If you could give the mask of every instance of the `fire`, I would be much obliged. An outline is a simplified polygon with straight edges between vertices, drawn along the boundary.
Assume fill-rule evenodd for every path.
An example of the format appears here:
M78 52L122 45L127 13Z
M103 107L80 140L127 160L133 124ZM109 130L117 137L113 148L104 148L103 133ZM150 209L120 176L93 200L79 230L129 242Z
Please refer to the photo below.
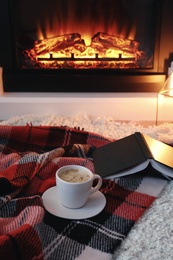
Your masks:
M144 54L138 50L139 42L128 39L124 39L120 37L114 35L110 35L105 33L99 32L93 36L89 45L86 45L85 41L78 33L62 35L50 38L46 38L41 40L35 41L34 48L27 52L28 56L33 57L33 61L35 58L36 67L45 68L120 68L139 67L137 62Z
M88 11L88 9L81 11L78 6L75 6L73 1L69 1L67 7L62 1L58 1L58 5L55 15L50 17L48 16L42 21L38 21L37 32L37 39L34 44L34 49L25 51L24 56L27 57L33 61L35 60L35 67L42 68L121 68L138 68L140 65L140 61L145 59L145 53L139 50L139 42L135 41L135 34L136 32L134 24L131 28L127 30L127 24L122 24L122 26L118 26L113 14L110 13L107 17L101 16L99 12L94 14L95 16L93 20L93 15L92 10ZM98 10L102 10L103 15L105 6L101 5ZM110 12L116 11L111 9L110 9ZM74 10L79 10L76 14Z
M44 20L42 16L38 18L37 27L37 39L40 40L51 38L62 35L76 33L80 34L82 39L84 39L86 47L90 45L92 37L98 32L103 32L110 35L117 35L122 38L134 40L135 38L135 34L136 26L135 22L131 23L131 19L129 23L128 15L126 18L126 8L120 4L115 2L116 3L112 4L112 0L92 1L92 6L87 1L79 3L79 1L74 0L72 1L59 1L55 4L50 3L48 6L48 10L45 9Z

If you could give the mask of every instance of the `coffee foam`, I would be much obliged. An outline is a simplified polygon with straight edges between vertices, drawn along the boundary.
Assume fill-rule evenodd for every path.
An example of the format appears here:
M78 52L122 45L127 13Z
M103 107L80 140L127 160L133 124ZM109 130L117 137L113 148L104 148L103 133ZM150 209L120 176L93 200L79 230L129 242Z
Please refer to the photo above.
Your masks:
M60 173L59 177L63 180L67 182L76 183L84 182L90 179L90 174L85 171L77 169L70 169L66 170Z

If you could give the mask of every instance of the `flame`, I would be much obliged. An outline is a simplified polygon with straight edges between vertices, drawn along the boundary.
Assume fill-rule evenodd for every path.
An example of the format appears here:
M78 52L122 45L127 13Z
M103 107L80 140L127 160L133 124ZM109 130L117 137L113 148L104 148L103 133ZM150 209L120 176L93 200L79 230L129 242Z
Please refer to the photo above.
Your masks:
M93 8L96 7L96 13L92 13L92 9L88 8L88 4L82 3L82 5L78 6L78 1L69 1L66 4L58 0L57 10L53 5L52 8L56 10L49 10L48 14L44 16L44 20L40 19L38 20L37 29L38 32L37 35L38 40L55 37L61 35L69 34L74 33L79 33L85 41L86 46L89 46L91 43L92 36L99 32L104 32L111 35L118 35L123 38L127 38L133 40L135 39L136 29L135 23L130 24L129 21L124 18L125 15L121 16L123 9L121 12L115 5L113 9L100 2L99 4L93 2ZM104 16L104 10L108 7L110 13ZM116 14L120 19L116 18ZM122 20L122 24L118 24L121 22Z
M129 34L128 35L128 39L134 40L136 35L136 26L133 26L131 29Z
M109 13L104 14L105 4L107 1L93 2L93 5L98 5L93 16L92 8L87 8L84 1L81 6L77 6L78 1L56 1L56 8L50 4L51 10L45 10L44 18L39 16L37 26L37 39L34 49L26 54L34 59L34 52L35 54L36 64L40 67L53 67L57 68L65 66L69 67L92 68L102 67L109 68L120 68L139 67L136 63L137 56L142 56L142 52L137 51L139 43L135 41L136 28L135 23L129 24L124 20L126 16L121 17L115 5L114 10L108 7ZM102 47L102 41L104 42L105 38L97 40L93 44L93 37L102 31L105 35L117 36L117 40L116 44L118 47L113 46L108 42L108 48ZM66 41L68 44L68 35L80 35L80 43L76 43L77 47L72 44L66 47ZM63 37L59 41L65 44L65 48L54 48L56 37ZM45 50L39 50L39 43L42 49L43 45ZM116 20L115 11L119 17ZM122 23L120 26L117 20ZM47 39L51 39L50 43ZM60 59L65 59L64 61Z
M143 53L138 50L138 42L108 34L104 33L98 33L92 37L92 42L87 45L83 42L80 35L75 33L76 34L68 34L36 41L33 49L27 51L26 55L32 61L36 60L36 65L40 68L106 68L138 68L139 66L136 61L137 61L137 57L142 57ZM40 39L45 35L39 31ZM46 34L49 36L52 34Z
M37 39L39 40L43 40L44 38L43 32L41 28L40 23L38 23L37 28Z
M42 40L46 38L51 38L55 37L59 35L63 35L72 33L76 32L80 34L86 45L87 46L89 46L91 43L92 36L96 34L98 32L104 32L111 35L117 35L117 34L122 38L127 38L133 40L135 39L136 30L135 26L133 27L132 28L130 32L128 34L126 28L122 29L120 33L117 33L116 28L116 24L106 30L105 28L104 30L104 26L95 26L94 28L90 29L87 28L88 25L84 26L83 25L83 29L80 27L69 25L69 27L64 30L61 27L57 32L57 25L55 21L54 25L52 29L47 19L46 25L44 31L41 27L40 23L38 23L37 30L37 36L38 40Z

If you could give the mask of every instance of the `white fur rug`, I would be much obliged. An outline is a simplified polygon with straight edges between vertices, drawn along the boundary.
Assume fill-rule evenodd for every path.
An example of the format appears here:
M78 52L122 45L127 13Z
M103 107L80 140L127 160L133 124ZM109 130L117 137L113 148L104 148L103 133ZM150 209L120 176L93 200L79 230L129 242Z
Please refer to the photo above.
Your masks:
M115 253L113 259L116 260L166 260L173 260L173 182L171 181L156 200L135 225L127 237ZM145 127L137 122L118 122L111 118L98 118L94 119L90 118L85 114L81 114L73 116L59 117L55 115L48 115L45 114L41 115L25 115L20 117L16 116L6 121L0 122L1 125L24 125L28 124L37 125L42 125L61 126L59 125L84 128L84 130L101 134L110 137L118 139L131 134L136 131L139 131L161 141L168 143L173 144L173 124L164 124L157 126L151 126Z
M173 124L163 124L157 126L153 125L145 127L138 122L119 122L114 119L110 117L105 117L91 118L87 115L83 113L73 116L59 116L52 114L35 114L19 116L12 117L5 121L0 122L0 124L15 125L24 125L29 124L36 125L65 126L77 127L84 128L84 130L93 132L101 134L110 137L118 139L131 134L136 131L139 131L161 141L168 143L173 143Z

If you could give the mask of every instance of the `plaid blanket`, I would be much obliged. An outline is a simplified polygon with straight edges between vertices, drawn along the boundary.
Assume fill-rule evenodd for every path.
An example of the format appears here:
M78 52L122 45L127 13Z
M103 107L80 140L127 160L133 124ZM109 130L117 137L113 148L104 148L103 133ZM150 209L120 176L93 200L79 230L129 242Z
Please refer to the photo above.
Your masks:
M93 133L65 127L49 127L28 125L26 126L0 126L0 259L59 259L65 260L76 259L111 259L116 249L127 235L135 223L144 212L152 203L166 184L167 182L162 178L153 176L150 169L135 175L111 180L104 179L100 191L105 195L107 203L103 211L96 216L87 219L77 220L63 219L55 216L46 211L43 205L42 198L42 194L49 188L55 186L55 172L60 167L69 164L76 164L85 166L94 172L94 165L92 159L92 153L95 148L115 140Z

